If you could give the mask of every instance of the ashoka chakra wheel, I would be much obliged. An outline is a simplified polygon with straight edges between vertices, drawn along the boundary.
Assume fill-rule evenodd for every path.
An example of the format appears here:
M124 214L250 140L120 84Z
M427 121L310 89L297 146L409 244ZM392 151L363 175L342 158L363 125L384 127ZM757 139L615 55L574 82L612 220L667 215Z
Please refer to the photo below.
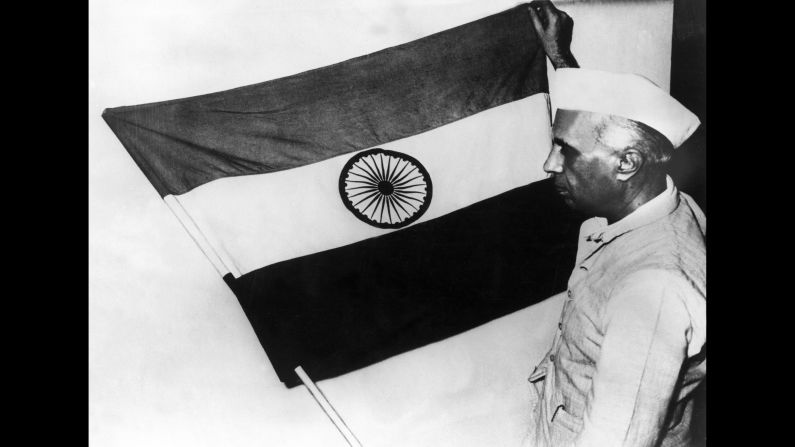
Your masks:
M427 170L413 157L398 152L376 148L358 153L349 160L343 168L339 181L340 195L345 206L361 221L380 228L401 228L417 220L428 209L432 196L432 182Z

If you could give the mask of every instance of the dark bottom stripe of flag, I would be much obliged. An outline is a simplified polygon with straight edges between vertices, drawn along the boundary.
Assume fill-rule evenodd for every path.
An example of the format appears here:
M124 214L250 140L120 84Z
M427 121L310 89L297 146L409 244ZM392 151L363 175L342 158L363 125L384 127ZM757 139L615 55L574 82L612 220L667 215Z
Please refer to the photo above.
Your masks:
M331 378L459 333L538 302L565 289L575 259L578 231L583 218L569 209L554 190L551 180L543 180L502 194L441 217L390 234L264 267L235 279L230 274L224 278L238 298L280 379L288 388L301 384L293 369L300 364L314 380Z

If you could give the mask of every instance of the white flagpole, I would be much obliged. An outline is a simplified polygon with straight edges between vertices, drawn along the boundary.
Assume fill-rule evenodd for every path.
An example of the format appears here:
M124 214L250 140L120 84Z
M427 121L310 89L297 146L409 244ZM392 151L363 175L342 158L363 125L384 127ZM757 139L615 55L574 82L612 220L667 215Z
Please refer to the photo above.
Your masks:
M301 366L298 366L295 371L312 396L342 435L350 446L355 447L362 447L362 445L337 412L320 390L305 372Z

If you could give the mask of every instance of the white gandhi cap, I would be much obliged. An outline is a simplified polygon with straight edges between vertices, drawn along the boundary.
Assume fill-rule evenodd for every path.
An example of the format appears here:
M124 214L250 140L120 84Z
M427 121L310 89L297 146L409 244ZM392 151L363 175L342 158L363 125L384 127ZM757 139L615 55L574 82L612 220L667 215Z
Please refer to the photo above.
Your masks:
M678 148L696 129L700 123L699 119L679 102L646 78L636 74L622 73L615 73L597 70L577 68L560 68L550 78L550 94L552 103L559 109L586 111L619 116L643 123L659 132L670 140L674 148Z

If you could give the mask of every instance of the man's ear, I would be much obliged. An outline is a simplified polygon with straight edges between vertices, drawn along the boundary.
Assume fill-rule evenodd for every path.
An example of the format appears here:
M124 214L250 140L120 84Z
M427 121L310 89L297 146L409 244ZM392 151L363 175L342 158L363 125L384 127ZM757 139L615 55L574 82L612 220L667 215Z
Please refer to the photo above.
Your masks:
M645 158L641 152L633 148L625 149L618 160L617 175L617 180L622 181L627 181L639 171L645 162Z

